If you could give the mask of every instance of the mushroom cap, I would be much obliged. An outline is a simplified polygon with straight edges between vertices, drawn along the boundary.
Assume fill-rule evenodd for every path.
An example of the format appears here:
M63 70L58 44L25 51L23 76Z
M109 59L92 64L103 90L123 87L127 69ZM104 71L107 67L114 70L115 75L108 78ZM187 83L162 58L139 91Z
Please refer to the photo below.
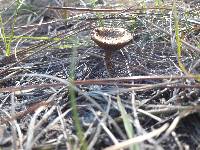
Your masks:
M103 27L100 27L96 28L92 31L91 38L98 46L106 50L116 50L120 49L126 45L130 42L131 42L132 38L133 38L132 34L127 31L123 28L111 28Z

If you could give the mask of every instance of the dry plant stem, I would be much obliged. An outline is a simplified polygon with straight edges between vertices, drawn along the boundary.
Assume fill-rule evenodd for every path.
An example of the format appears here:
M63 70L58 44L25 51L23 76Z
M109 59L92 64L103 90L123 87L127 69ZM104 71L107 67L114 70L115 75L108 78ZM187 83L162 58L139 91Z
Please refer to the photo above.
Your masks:
M195 70L195 68L199 68L200 66L200 59L199 59L190 67L189 72L191 72Z
M13 116L12 117L8 117L4 118L0 117L0 124L3 124L14 120L19 119L28 114L33 112L37 109L42 106L47 106L52 105L52 102L41 102L36 104L35 104L27 109L27 110L17 113Z
M179 114L173 121L169 127L166 131L164 135L163 134L162 138L159 139L160 143L163 139L165 139L170 135L168 134L172 134L172 133L177 126L179 122L181 119L182 118L187 116L192 113L193 113L193 111L187 110L185 111L183 111L179 113Z
M54 114L52 113L56 110L56 106L54 105L49 109L51 110L49 110L45 113L40 121L38 121L37 125L36 123L36 128L38 128L49 119L47 118L52 114Z
M20 144L18 144L20 148L18 149L23 149L23 134L21 130L20 126L16 120L14 120L15 125L17 132L18 137L19 141L18 139L19 143Z
M175 131L174 130L171 134L174 138L175 142L177 143L178 147L179 150L184 150L182 144L179 140L177 135Z
M151 76L139 76L123 77L110 78L102 79L97 79L93 80L95 79L85 80L77 80L76 79L75 84L83 84L81 83L92 84L110 82L123 82L134 81L151 80L170 80L187 79L194 79L194 76L190 75L183 75L185 76L177 75L153 75Z
M93 137L91 141L88 146L88 149L91 150L96 143L98 139L100 136L102 129L101 125L99 125L96 127L95 134L94 133Z
M151 89L160 88L172 88L176 87L177 89L176 83L177 85L176 81L174 82L167 82L161 83L150 85L148 85L140 87L136 87L128 88L126 89L122 88L115 90L109 92L109 94L115 94L129 92L134 91L132 90L138 91L142 91ZM187 86L183 85L182 87L185 88L190 86ZM200 84L198 84L196 88L200 86Z
M127 140L114 145L106 148L103 150L117 150L122 148L126 148L133 144L139 143L152 138L156 136L158 136L164 132L168 127L168 124L165 124L158 129L156 129L150 132L145 134L145 135L138 136Z
M23 135L19 125L16 120L10 120L10 121L6 123L9 123L11 125L12 129L13 137L12 137L14 141L15 139L13 146L12 144L13 149L15 147L16 149L17 143L21 148L22 150L23 148ZM7 112L2 109L2 111L6 116L7 118L12 119L13 116L13 114L11 114L12 116L10 116L8 112ZM11 95L11 101L14 101L14 97L13 96L15 95ZM17 135L18 135L19 139L18 137L19 140L17 142ZM17 132L17 133L16 135L16 130ZM10 106L12 107L14 106ZM10 108L12 109L14 108ZM0 123L1 125L1 121ZM14 131L13 129L14 127Z
M10 95L9 93L1 102L0 107L0 109L4 109L3 108L2 106L6 104L5 103L9 100L7 99L11 96Z
M148 108L152 109L147 111L147 112L155 115L165 114L174 113L178 111L191 111L196 112L200 111L200 106L196 105L198 106L170 106L168 105L160 106L154 105L156 106L152 106L150 107L146 106L147 110Z
M11 1L11 2L7 7L3 8L0 9L0 13L2 13L2 14L13 6L16 2L15 0Z
M133 119L133 123L137 133L137 135L142 135L143 131L143 129L139 121L138 114L136 108L135 100L136 102L135 96L135 92L134 89L131 93L131 103L132 107Z
M31 145L33 145L44 133L48 131L48 129L49 129L62 118L68 113L72 110L70 109L68 110L63 113L58 117L51 123L43 130L37 135L36 135L32 141ZM43 124L41 124L45 119L45 118L49 116L46 115L41 119L40 123L36 124L35 127L36 128L41 127L39 126ZM56 95L54 94L50 99L54 97ZM49 115L51 114L49 113L48 113Z
M181 116L177 116L170 125L163 136L163 138L167 138L171 133L173 130L174 132L174 130L178 124L181 118ZM162 138L161 137L161 139L162 139Z
M32 142L34 138L34 134L36 133L34 133L36 129L35 126L36 121L38 116L41 112L42 111L47 107L41 106L43 107L39 107L36 111L31 119L30 123L28 127L27 140L25 145L25 149L27 150L31 150L34 143Z
M159 122L163 120L162 119L156 116L151 113L149 113L149 112L142 109L137 109L138 112L147 116Z
M15 115L11 117L1 118L0 119L0 124L3 124L14 120L19 119L28 114L28 113L32 113L33 112L37 109L42 106L45 106L46 107L50 105L51 107L54 103L53 102L54 97L58 94L56 93L52 95L52 97L51 95L47 101L43 101L35 104L30 107L26 110L21 112L15 113ZM38 122L38 126L39 125L45 120L42 120ZM46 114L50 115L49 113ZM18 133L20 133L19 130ZM46 116L45 114L44 116Z
M144 99L140 102L139 106L142 106L148 102L149 102L155 99L159 98L159 96L160 96L167 91L168 91L168 88L164 88L164 89L158 92L157 91L157 95L156 93L155 95L148 99Z
M14 122L14 119L11 123L12 129L12 136L13 140L12 147L13 149L17 149L17 142L16 144L17 140L17 137L16 130ZM11 93L10 97L11 95L11 113L12 119L14 117L15 113L15 106L16 108L15 104L15 100L14 93Z
M97 132L95 134L93 139L90 143L88 147L88 149L92 149L98 139L99 136L101 132L102 128L101 124L98 124L97 129L96 128ZM106 111L107 115L109 113L111 104L111 100L109 97L109 99ZM106 125L106 120L108 119L107 116L104 116L102 120ZM98 117L94 110L92 107L91 110L94 114L97 118ZM98 118L96 119L100 120Z
M161 122L165 121L164 120L154 115L165 115L173 113L177 113L176 112L180 110L178 109L173 109L165 108L163 109L158 109L154 110L154 109L146 111L139 109L137 109L138 115L139 117L146 116L147 116L159 122L163 121ZM122 119L121 117L117 117L116 119L115 117L115 121L119 124L120 123L122 123ZM133 113L129 114L127 115L133 115ZM143 131L144 132L143 134L147 132ZM185 110L187 110L186 108Z
M70 148L70 146L68 142L68 140L69 142L68 137L70 137L67 133L66 131L67 127L67 125L65 123L63 118L61 117L60 117L62 113L60 106L57 106L57 110L60 120L63 134L66 141L65 143L67 148Z
M47 6L46 8L52 9L56 9L60 10L64 9L64 10L79 11L95 12L122 12L133 11L140 10L144 10L144 8L132 8L136 6L132 6L127 9L117 9L101 8L102 9L94 8L85 8L69 7L57 7ZM157 7L147 7L149 8L145 8L149 10L150 9L158 9L171 10L171 8L163 7L155 8Z
M60 117L62 117L62 118L68 114L69 112L70 114L71 109L67 110L61 114L62 115L58 117L53 120L49 125L44 128L44 130L43 130L37 135L35 137L32 143L35 143L42 135L43 137L43 133L44 134L53 127L56 123L60 121Z
M134 76L131 78L124 77L116 78L101 79L93 80L78 80L73 83L76 85L89 85L93 84L100 85L113 85L118 83L116 82L123 82L135 80L142 80L147 78L147 79L151 76L143 76L140 78L134 77ZM63 83L52 83L50 84L37 84L22 86L16 86L10 87L0 88L0 92L14 92L19 91L23 92L24 90L28 90L36 88L42 88L57 87L61 87L66 85ZM200 84L190 85L182 84L178 83L174 84L172 83L168 83L170 84L164 84L157 87L160 88L200 88ZM193 77L191 76L171 76L171 79L193 79ZM141 84L134 86L136 85L128 84L132 87L140 87L152 86L156 84L144 84L146 85ZM151 78L152 80L161 79L170 79L169 76L161 76L161 78ZM18 76L22 76L24 75L20 75ZM108 83L111 82L112 84Z
M101 126L111 139L113 142L114 143L116 144L120 142L117 140L117 139L107 127L105 123L105 121L107 117L106 116L102 117L104 118L100 120L98 116L95 111L95 110L92 109L93 114L94 114L98 121Z
M95 127L96 118L94 118L93 122L89 124L89 128L88 126L86 133L85 131L85 135L91 137L87 140L88 142L88 148L89 150L93 148L92 147L96 144L96 140L97 141L100 134L102 130L101 126L99 124L96 126ZM88 108L88 111L89 109L92 113L92 107Z
M22 29L33 28L37 28L42 26L43 25L47 25L55 23L59 21L63 21L63 19L56 19L58 20L54 20L46 22L45 22L34 24L25 25L16 27L13 28L16 29Z

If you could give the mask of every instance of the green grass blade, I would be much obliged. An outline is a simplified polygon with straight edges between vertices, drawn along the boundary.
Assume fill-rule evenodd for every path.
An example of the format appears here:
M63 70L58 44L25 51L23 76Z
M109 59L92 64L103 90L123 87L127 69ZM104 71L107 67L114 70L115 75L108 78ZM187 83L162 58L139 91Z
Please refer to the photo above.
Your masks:
M175 3L176 1L174 0L173 3L173 13L175 25L175 32L177 47L178 64L180 68L184 73L188 74L188 73L184 65L181 61L182 46L181 40L179 34L179 24L178 15L176 7L176 3Z
M134 130L132 124L130 120L131 120L130 116L128 115L124 107L123 108L123 104L122 104L119 96L117 96L117 101L119 109L121 113L122 118L126 133L129 139L134 137ZM130 149L133 150L139 150L139 146L136 144L133 145L135 146L131 146Z
M5 38L7 37L5 31L2 17L1 15L0 17L1 33L5 46L6 50L6 56L9 56L11 52L11 45L14 35L14 27L16 23L17 19L17 16L21 6L22 6L22 2L20 0L16 0L17 5L14 13L14 18L11 28L11 32L9 36L8 37L9 38Z
M87 144L84 138L84 136L81 125L79 118L77 105L75 93L73 86L76 86L73 84L75 73L75 68L76 64L75 66L76 61L75 60L77 53L76 48L74 48L72 53L70 69L70 76L69 76L71 80L70 83L71 81L71 86L69 88L69 92L71 104L72 110L73 120L75 124L76 132L77 130L77 135L80 141L81 150L87 150Z

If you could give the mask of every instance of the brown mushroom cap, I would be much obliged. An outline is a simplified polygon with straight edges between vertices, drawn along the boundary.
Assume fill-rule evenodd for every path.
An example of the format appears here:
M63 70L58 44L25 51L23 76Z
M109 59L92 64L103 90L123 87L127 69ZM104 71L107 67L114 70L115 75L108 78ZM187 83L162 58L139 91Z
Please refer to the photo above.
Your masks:
M130 42L131 42L132 38L133 38L131 33L130 33L123 28L113 28L99 27L94 29L91 35L91 39L100 47L106 50L116 50L120 49L126 45Z

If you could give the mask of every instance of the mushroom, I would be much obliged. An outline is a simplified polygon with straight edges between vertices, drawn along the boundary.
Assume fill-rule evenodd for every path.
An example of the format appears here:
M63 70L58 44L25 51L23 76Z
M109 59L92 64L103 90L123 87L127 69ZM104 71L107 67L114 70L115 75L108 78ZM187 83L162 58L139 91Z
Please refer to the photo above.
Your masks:
M113 52L122 48L126 45L132 41L132 34L127 31L123 28L111 28L103 27L100 27L96 28L92 31L91 38L98 46L105 50L105 61L107 69L110 70L112 69L111 57Z

